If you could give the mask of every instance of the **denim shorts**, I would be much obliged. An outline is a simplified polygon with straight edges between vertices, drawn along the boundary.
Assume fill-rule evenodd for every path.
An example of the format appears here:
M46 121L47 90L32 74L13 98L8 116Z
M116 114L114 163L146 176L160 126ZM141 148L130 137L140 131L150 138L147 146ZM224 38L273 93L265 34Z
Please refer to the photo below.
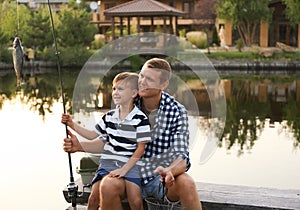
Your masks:
M180 205L180 201L171 201L167 198L166 191L166 190L160 180L162 177L159 175L157 176L149 182L146 185L142 184L142 195L143 199L144 199L148 197L154 198L161 201L165 204L172 207L176 205Z
M151 180L146 184L142 184L142 196L143 198L152 197L158 199L163 199L164 195L164 189L163 185L160 181L161 178L163 178L159 175L157 176Z
M103 160L103 159L99 161L101 162L99 169L97 170L95 175L92 181L92 185L98 181L101 180L112 171L116 169L120 168L126 163L116 160ZM137 165L133 166L123 178L138 185L140 187L141 187L141 183L139 173L139 169Z

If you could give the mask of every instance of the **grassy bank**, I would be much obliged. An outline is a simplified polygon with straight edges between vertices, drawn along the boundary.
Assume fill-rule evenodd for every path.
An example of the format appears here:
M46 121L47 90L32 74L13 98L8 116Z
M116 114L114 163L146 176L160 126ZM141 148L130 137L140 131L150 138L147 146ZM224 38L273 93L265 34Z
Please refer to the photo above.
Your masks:
M269 62L276 61L300 61L300 53L299 51L291 53L286 52L282 52L274 53L273 56L266 58L260 55L259 53L255 52L247 51L243 52L233 51L219 51L215 52L205 53L206 56L210 59L223 61L228 60L247 61L271 61Z

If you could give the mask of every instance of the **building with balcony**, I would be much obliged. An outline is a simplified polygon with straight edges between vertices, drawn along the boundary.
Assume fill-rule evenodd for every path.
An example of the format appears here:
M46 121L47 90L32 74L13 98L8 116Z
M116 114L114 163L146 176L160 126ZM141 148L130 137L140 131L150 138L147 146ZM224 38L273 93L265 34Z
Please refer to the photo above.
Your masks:
M239 37L238 32L232 28L232 24L230 20L222 20L218 19L215 9L216 0L157 0L119 0L115 1L103 0L102 1L94 2L94 6L92 23L97 24L100 34L109 34L114 39L120 36L133 33L156 31L169 33L178 35L179 31L184 30L185 32L192 31L206 31L211 39L214 26L218 31L222 25L225 29L225 41L227 45L232 46ZM285 6L282 0L272 0L268 5L274 9L271 23L261 22L256 34L255 43L262 47L276 46L277 41L291 46L300 48L300 23L295 27L291 26L285 14ZM116 30L111 29L119 29L118 34L113 34Z

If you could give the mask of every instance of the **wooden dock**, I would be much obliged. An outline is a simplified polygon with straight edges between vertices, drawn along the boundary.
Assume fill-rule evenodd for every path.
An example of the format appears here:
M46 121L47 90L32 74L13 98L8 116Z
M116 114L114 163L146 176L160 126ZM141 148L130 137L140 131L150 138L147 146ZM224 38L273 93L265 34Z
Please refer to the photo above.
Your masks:
M263 188L243 186L230 185L216 184L197 182L198 193L200 197L203 209L204 210L261 210L265 209L282 210L300 210L300 190L295 190L267 188ZM86 208L87 199L90 193L90 189L86 189L83 197L77 199L78 204L76 210L82 210ZM82 191L82 185L80 179L76 183L79 188L79 195ZM63 192L65 199L69 202L67 189L64 189ZM130 209L127 202L123 203L124 210ZM66 209L68 210L74 209L70 207Z

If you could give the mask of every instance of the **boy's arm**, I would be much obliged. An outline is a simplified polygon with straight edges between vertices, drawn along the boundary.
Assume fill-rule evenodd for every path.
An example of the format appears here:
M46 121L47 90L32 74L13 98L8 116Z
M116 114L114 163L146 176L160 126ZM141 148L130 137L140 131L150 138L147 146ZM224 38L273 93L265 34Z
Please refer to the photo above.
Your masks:
M83 127L73 121L71 115L67 114L62 114L62 118L61 121L64 125L65 124L75 131L80 135L85 138L89 140L95 139L98 135L94 130L90 130Z
M85 138L89 140L92 140L98 137L99 136L94 130L90 130L79 125L80 124L74 123L74 131L75 131L80 135Z
M103 151L104 143L101 139L96 139L91 141L87 141L79 142L78 138L70 131L68 129L68 137L64 139L63 147L64 151L72 153L77 152L83 152L96 153L94 154L100 153Z

